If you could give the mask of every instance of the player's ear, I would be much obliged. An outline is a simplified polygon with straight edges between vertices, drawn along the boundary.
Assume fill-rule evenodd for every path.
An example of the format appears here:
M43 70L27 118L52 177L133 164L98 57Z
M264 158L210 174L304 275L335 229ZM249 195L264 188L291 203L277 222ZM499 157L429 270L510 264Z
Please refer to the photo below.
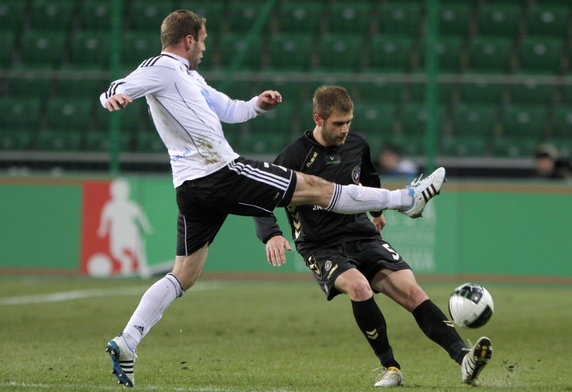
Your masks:
M320 126L320 127L323 126L323 120L319 114L315 113L313 115L313 120L314 118L315 125Z

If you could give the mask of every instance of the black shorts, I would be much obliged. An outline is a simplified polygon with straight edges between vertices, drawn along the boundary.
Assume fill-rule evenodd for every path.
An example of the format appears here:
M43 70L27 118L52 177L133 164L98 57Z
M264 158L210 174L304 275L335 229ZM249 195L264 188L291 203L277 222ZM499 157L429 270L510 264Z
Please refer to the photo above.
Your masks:
M350 241L345 243L336 244L332 246L302 251L302 255L306 264L311 270L316 281L329 301L340 293L335 287L334 283L338 276L349 269L356 268L363 274L370 283L378 272L383 269L397 270L410 269L410 267L390 245L380 237L370 239Z
M294 171L280 166L263 162L250 160L240 157L223 168L208 176L194 180L186 181L176 189L177 204L179 209L177 228L177 256L188 256L207 244L212 243L228 214L247 216L266 216L279 206L287 206L292 198L296 184L296 176Z

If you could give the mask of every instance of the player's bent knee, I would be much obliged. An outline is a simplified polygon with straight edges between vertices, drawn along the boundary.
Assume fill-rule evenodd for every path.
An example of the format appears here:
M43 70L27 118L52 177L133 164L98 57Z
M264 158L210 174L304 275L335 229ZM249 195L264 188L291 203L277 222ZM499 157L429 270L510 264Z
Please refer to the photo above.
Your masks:
M347 293L350 298L355 301L363 301L367 300L373 296L373 292L368 281L364 277L364 279L355 280L351 283Z

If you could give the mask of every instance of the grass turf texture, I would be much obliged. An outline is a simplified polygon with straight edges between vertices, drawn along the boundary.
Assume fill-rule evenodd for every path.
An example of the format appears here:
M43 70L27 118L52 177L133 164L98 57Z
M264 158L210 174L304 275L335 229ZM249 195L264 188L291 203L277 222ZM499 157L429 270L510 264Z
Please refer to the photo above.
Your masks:
M347 297L339 297L328 304L314 282L204 281L175 302L139 347L136 368L136 390L171 391L261 391L322 392L374 390L372 370L380 365L355 325ZM105 391L121 389L112 377L110 361L104 351L105 343L121 330L149 283L136 280L95 280L75 278L16 278L0 277L0 391L75 391ZM488 335L494 343L493 359L481 375L478 391L572 391L570 376L570 326L572 322L572 287L485 284L495 301L495 313L489 324L477 330L459 329L461 335L474 341L481 335ZM460 369L439 346L425 338L410 314L383 296L377 294L376 299L387 319L391 344L404 373L407 391L469 391L472 387L460 383ZM54 302L7 305L7 299L15 297L47 294L85 290L98 296ZM430 297L446 312L448 296L456 284L423 284Z

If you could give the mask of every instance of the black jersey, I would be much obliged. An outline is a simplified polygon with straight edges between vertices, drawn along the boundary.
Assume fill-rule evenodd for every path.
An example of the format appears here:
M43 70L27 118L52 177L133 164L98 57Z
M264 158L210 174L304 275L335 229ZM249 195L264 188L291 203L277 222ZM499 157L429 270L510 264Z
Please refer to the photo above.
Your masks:
M319 144L314 138L311 131L306 131L303 135L288 146L279 154L273 163L304 173L318 176L335 183L343 185L352 184L360 184L371 187L380 187L380 178L371 160L369 145L361 134L353 132L349 133L343 146L325 147ZM319 246L327 246L333 243L355 239L362 239L379 236L373 224L365 213L353 214L340 214L326 211L320 206L305 205L286 208L288 217L292 230L292 235L298 251ZM264 218L256 218L257 237L265 242L271 237L281 233L274 216ZM372 215L379 216L381 211L372 212Z

